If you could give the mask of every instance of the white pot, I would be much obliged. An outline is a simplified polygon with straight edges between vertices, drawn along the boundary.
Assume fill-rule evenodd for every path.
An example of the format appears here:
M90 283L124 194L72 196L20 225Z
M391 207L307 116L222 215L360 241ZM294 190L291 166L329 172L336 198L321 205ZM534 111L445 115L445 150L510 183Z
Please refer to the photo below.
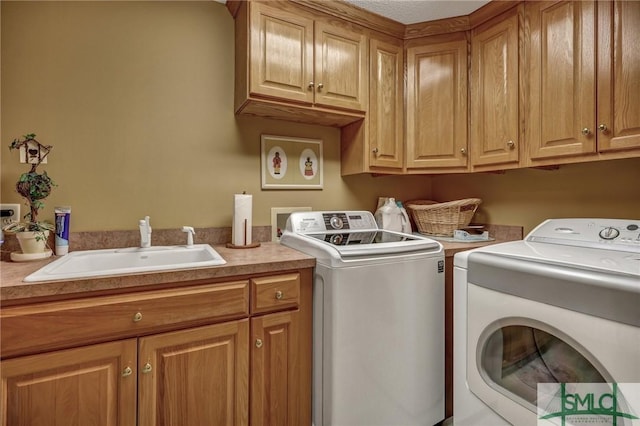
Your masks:
M17 232L16 235L20 245L22 253L26 254L37 253L42 253L45 251L50 231L46 230L47 231L33 231Z

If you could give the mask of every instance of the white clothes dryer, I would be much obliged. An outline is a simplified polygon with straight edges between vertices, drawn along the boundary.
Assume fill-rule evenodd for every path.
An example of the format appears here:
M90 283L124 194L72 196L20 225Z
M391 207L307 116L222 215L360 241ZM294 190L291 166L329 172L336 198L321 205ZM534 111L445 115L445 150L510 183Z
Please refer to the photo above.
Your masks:
M538 383L640 383L640 220L594 219L551 219L540 224L524 240L493 245L455 254L454 262L454 426L536 425L538 420L536 391Z

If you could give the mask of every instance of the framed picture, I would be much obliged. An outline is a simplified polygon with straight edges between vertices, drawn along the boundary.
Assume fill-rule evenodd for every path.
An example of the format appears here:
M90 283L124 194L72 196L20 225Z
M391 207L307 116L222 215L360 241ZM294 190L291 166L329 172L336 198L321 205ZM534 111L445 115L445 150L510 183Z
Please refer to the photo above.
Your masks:
M275 207L271 209L271 219L272 241L279 242L281 235L285 228L287 219L291 213L299 211L311 211L311 207Z
M268 135L261 135L261 177L262 189L323 189L323 163L322 140L298 138Z

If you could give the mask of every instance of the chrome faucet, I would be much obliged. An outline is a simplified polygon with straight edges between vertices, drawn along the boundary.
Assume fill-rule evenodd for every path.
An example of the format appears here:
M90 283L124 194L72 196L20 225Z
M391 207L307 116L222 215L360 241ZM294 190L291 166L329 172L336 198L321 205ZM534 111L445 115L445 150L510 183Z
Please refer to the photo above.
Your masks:
M145 216L145 219L139 220L139 226L141 238L141 242L140 247L145 248L151 247L151 237L152 229L150 225L149 216Z
M187 247L192 247L194 243L193 241L193 237L195 234L194 228L189 226L183 226L181 231L187 233Z

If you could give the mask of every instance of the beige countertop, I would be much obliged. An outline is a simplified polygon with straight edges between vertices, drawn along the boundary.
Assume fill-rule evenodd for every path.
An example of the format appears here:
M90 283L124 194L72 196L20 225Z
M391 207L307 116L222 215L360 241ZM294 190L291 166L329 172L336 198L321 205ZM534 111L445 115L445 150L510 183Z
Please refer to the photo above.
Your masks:
M78 294L94 293L99 294L134 290L145 287L158 287L184 282L189 284L246 275L261 274L315 266L315 259L298 251L273 242L262 242L260 247L249 249L231 249L222 244L211 244L228 263L212 267L133 274L69 280L26 283L22 279L56 259L56 257L40 261L20 262L0 261L0 303L5 306L26 301L35 302L40 299L65 298ZM522 227L512 226L487 225L493 241L471 242L442 242L447 258L458 252L483 246L522 238ZM123 244L122 239L111 244ZM77 249L86 249L95 247L80 247ZM162 242L170 244L170 240Z
M231 249L221 245L213 245L214 249L228 262L223 265L212 267L135 274L70 280L25 283L22 279L56 259L55 256L47 260L17 263L8 261L0 261L0 301L4 305L18 303L25 298L35 302L38 298L45 298L70 296L76 293L85 293L92 292L103 293L140 287L159 286L172 283L202 281L253 274L261 274L315 266L315 258L274 242L263 242L260 247L249 249Z

